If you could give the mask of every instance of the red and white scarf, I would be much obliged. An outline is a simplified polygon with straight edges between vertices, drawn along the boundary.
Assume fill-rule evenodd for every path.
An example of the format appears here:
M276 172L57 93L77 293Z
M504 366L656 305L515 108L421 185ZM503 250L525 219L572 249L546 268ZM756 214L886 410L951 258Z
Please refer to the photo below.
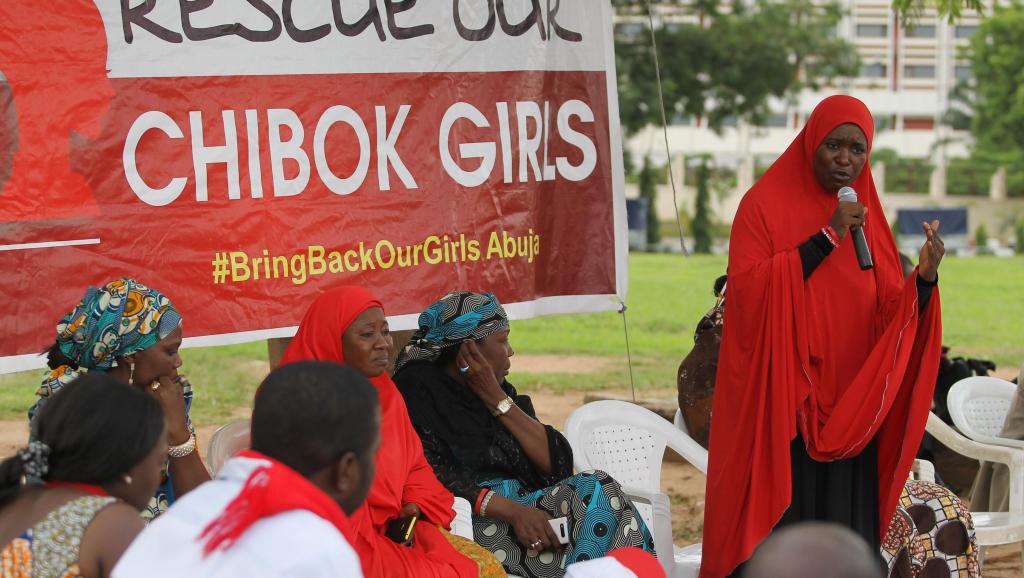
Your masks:
M205 541L203 552L205 556L219 549L228 549L253 525L261 519L292 510L306 510L333 524L349 543L353 544L353 537L348 518L338 504L307 479L287 466L261 453L246 449L235 456L268 462L252 471L241 491L227 506L222 513L209 524L200 535L198 541Z

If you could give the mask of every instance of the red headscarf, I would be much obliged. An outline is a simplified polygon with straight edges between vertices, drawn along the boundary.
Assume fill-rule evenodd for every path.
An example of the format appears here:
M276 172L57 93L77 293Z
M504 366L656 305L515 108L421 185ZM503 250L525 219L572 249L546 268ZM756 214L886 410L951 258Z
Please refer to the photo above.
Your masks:
M790 444L799 429L811 457L822 462L855 456L875 437L878 441L880 528L886 529L924 431L937 372L941 339L939 294L934 290L925 311L919 316L915 274L903 280L899 256L879 202L868 162L852 185L868 211L864 228L875 263L874 270L860 271L849 234L805 282L798 246L827 224L837 205L836 193L824 190L813 172L813 155L824 138L839 125L851 123L861 128L871 146L874 122L863 102L848 96L833 96L821 102L791 145L742 200L732 228L728 268L729 291L714 400L705 511L702 578L726 576L756 549L791 503Z
M403 398L388 375L384 373L370 379L377 389L381 408L381 445L376 458L376 476L365 503L350 518L357 538L353 544L360 558L366 578L401 576L437 578L475 577L479 573L476 563L458 553L440 533L435 524L448 528L455 514L452 509L454 497L437 479L423 453L422 444L409 419ZM343 333L360 314L373 307L383 307L380 301L365 288L346 286L326 291L312 303L280 362L284 364L306 360L345 362L341 341ZM387 522L401 515L403 505L410 502L417 504L427 522L415 525L414 547L399 546L383 535Z

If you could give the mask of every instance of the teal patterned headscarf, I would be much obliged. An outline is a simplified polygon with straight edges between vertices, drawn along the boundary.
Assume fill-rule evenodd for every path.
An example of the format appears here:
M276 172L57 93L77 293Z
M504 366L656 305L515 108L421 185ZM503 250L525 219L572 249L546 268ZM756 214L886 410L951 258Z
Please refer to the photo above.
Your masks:
M491 334L508 329L509 325L507 314L493 293L454 292L446 295L426 309L418 318L419 329L414 333L408 344L400 353L395 365L396 372L409 363L420 360L434 362L440 357L443 350L456 345L467 339L479 340Z
M106 370L112 367L116 358L149 348L157 343L181 325L182 318L166 296L130 278L122 278L111 282L101 288L90 287L79 304L56 325L56 344L70 363L59 366L46 374L37 393L40 399L30 412L30 416L41 406L41 402L85 371L92 370Z

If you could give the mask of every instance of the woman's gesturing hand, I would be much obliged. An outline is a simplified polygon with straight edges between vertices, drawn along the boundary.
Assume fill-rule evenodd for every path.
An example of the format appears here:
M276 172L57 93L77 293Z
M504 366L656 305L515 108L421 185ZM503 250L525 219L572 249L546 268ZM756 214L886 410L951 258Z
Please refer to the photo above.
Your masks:
M931 224L927 223L922 223L922 227L927 237L927 239L921 249L919 257L919 275L926 281L930 283L935 281L937 277L937 269L944 255L945 250L943 241L938 234L940 224L940 220L933 220Z

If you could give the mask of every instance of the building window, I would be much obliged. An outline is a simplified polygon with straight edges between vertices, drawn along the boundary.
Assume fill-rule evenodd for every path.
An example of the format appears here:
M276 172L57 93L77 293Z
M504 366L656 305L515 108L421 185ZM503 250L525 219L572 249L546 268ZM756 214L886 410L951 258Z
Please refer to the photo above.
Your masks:
M972 69L970 65L956 65L954 70L955 78L958 80L964 81L969 80L973 77L972 73Z
M887 73L887 65L880 63L870 63L862 65L860 76L864 78L885 78Z
M646 27L643 23L629 22L615 24L615 33L619 38L629 40L634 40L640 37L645 31Z
M721 127L736 127L738 124L738 118L734 115L728 115L721 120Z
M680 115L678 114L671 118L671 125L676 126L690 126L693 124L693 120L691 116L685 115Z
M789 116L785 114L771 114L765 118L762 124L763 127L778 128L784 128L788 127Z
M887 130L891 128L891 118L886 115L879 115L874 117L874 125L875 133L878 133Z
M931 79L935 78L935 65L921 65L915 64L913 65L906 65L904 69L904 78Z
M979 27L976 25L959 25L955 27L955 36L959 39L963 39L970 38L973 34L977 32Z
M930 117L904 117L904 130L934 130L934 118Z
M887 30L888 28L887 24L858 24L856 27L856 36L864 38L885 38L888 34Z
M906 29L906 38L935 38L936 34L936 27L933 25L919 25Z

